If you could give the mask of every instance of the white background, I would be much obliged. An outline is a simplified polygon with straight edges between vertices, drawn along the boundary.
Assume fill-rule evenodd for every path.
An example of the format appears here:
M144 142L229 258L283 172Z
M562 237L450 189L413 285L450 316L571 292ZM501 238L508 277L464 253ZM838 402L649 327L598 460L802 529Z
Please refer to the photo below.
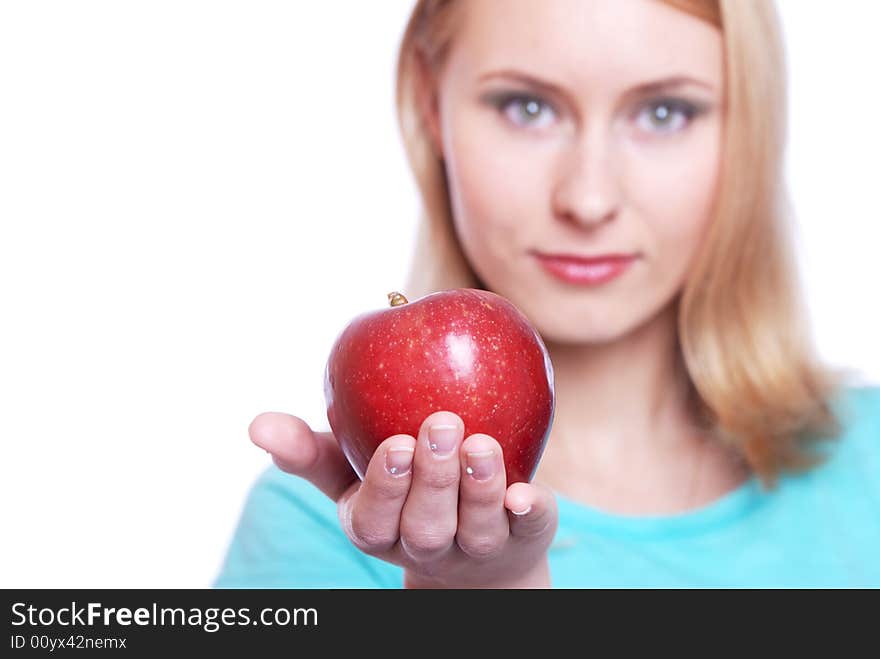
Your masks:
M246 437L249 421L264 409L292 412L321 428L326 424L321 383L324 361L337 331L357 312L385 305L385 294L403 283L419 204L394 121L394 56L412 0L297 2L146 1L52 2L28 1L0 3L0 492L0 587L207 587L219 567L247 489L269 458ZM799 239L810 307L822 355L830 362L859 369L867 381L880 382L878 293L880 101L876 82L878 5L865 1L780 0L791 72L790 182L801 228Z

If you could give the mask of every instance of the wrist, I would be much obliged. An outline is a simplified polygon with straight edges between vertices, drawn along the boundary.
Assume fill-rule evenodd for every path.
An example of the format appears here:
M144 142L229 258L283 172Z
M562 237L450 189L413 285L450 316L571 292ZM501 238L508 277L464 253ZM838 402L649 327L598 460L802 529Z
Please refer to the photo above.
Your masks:
M407 589L439 589L443 588L480 589L548 589L552 587L548 560L545 555L532 569L518 573L514 576L489 580L477 580L465 582L451 582L445 579L426 577L405 569L403 587Z

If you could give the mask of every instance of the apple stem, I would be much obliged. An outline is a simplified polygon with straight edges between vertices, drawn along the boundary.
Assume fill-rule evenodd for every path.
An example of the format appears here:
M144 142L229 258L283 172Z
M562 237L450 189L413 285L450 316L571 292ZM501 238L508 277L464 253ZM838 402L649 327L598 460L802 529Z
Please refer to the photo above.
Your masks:
M387 297L388 297L391 307L401 306L408 303L407 298L402 294L398 292L395 291L388 293Z

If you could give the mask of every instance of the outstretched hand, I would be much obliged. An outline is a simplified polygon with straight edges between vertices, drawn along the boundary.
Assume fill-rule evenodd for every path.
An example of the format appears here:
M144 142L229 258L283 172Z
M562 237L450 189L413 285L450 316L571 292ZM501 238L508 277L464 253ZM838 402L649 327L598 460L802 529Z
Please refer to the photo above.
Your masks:
M363 552L403 567L406 587L550 587L547 551L557 527L557 511L552 491L540 485L519 482L507 487L501 446L489 435L477 433L463 439L463 422L456 414L442 410L426 417L416 438L403 434L390 436L376 449L361 483L330 432L314 432L301 418L273 411L258 415L249 426L250 440L270 453L275 464L283 471L309 480L336 503L341 527L354 545Z

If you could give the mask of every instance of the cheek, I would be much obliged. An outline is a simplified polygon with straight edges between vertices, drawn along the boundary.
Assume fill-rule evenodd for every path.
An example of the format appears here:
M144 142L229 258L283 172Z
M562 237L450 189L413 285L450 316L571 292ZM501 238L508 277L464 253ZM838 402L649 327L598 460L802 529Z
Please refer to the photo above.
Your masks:
M701 242L711 218L712 205L715 197L720 166L720 133L716 126L707 126L679 145L671 144L643 152L631 162L631 183L630 198L638 216L646 219L650 242L648 246L654 261L675 276L681 276L686 270Z
M529 229L529 218L539 218L539 194L545 184L538 178L542 169L524 144L519 144L495 124L481 116L475 117L461 116L451 123L446 146L446 163L455 222L463 239L478 244L492 241L492 247L521 243Z

